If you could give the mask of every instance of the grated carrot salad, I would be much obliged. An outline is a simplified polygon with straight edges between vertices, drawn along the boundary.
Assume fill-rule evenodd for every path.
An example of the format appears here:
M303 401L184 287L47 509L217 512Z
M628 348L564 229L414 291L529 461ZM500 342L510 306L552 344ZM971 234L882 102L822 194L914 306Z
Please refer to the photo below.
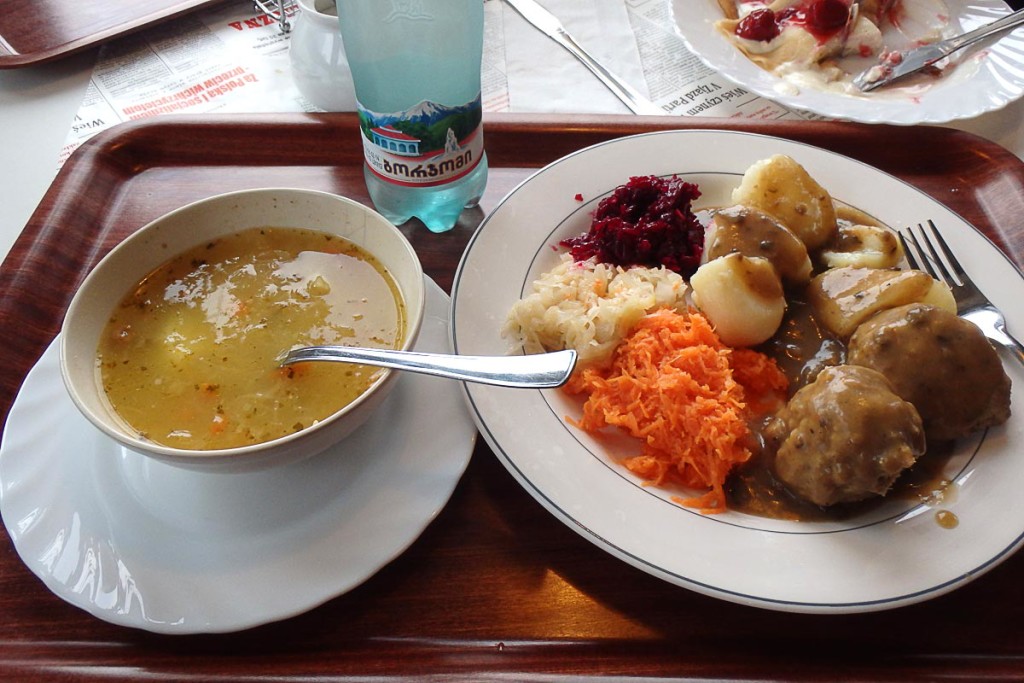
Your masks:
M642 318L623 343L616 348L609 367L587 367L576 373L565 389L571 393L587 395L580 421L568 421L591 433L614 425L643 440L643 452L624 461L626 468L656 486L673 479L690 488L710 489L701 496L678 500L682 504L708 513L726 510L725 481L733 467L750 459L748 419L768 413L784 403L788 380L774 361L763 354L749 349L733 349L722 344L707 319L695 311L685 314L665 309Z

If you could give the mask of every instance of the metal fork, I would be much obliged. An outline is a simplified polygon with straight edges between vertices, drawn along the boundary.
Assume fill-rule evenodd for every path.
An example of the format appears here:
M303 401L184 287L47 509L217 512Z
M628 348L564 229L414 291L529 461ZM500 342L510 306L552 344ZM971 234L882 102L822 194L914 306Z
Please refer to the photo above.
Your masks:
M950 286L957 304L958 315L976 325L990 341L1010 351L1024 365L1024 346L1007 331L1004 317L1001 311L993 305L981 290L977 287L966 273L939 232L932 220L927 220L927 227L919 223L916 234L912 227L897 231L908 262L913 268L922 270Z

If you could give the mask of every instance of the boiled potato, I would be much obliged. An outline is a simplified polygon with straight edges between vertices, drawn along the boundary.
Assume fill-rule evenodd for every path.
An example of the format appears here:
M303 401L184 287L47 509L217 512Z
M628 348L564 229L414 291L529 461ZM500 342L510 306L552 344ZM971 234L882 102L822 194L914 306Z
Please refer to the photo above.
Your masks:
M880 268L895 268L903 258L903 251L896 234L885 228L872 225L848 224L840 224L834 241L821 252L822 261L828 268L849 267Z
M826 271L813 279L807 289L808 300L819 322L839 337L848 338L860 324L881 311L911 303L926 302L956 312L956 306L949 288L923 272L915 270L883 270L871 268L840 267Z
M690 282L694 303L713 325L722 342L730 346L739 347L756 345L772 337L781 323L786 307L783 289L776 270L767 259L732 253L708 262L701 266L692 277Z
M957 306L955 298L950 287L945 283L933 280L932 286L920 303L928 304L944 310L957 315Z
M811 279L812 265L806 248L801 240L773 216L754 208L738 205L716 211L705 231L704 259L708 262L731 253L738 253L750 257L763 257L770 261L783 281L795 284L805 284Z
M832 199L828 192L817 183L802 166L790 157L783 155L777 155L755 163L745 173L740 184L732 193L732 202L759 209L774 216L802 240L808 250L816 250L832 240L837 230L836 215Z

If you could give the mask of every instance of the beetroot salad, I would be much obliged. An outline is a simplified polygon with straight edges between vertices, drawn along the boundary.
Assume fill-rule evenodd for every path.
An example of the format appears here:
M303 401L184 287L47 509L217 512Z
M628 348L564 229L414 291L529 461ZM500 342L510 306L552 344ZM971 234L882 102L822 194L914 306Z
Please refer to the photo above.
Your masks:
M632 178L599 203L589 232L563 240L560 244L568 249L577 262L594 257L600 262L620 266L665 267L688 278L699 266L703 249L704 229L692 212L692 202L701 196L698 187L676 177L638 176Z

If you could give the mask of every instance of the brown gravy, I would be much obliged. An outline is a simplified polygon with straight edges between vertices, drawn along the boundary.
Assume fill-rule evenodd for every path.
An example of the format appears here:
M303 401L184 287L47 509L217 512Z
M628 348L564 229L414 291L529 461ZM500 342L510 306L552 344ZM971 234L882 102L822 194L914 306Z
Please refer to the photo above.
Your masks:
M823 508L795 496L775 476L772 464L773 453L765 446L762 434L763 423L752 428L758 444L751 459L732 473L726 483L727 502L730 509L762 517L800 521L841 521L855 517L879 506L885 499L877 498L856 503L839 504ZM948 503L955 494L955 485L943 476L943 467L952 453L952 442L929 445L928 452L902 474L886 497L928 504ZM947 518L947 523L956 524Z
M841 504L823 508L803 500L790 492L775 476L772 460L774 455L766 445L763 431L769 417L751 426L754 445L752 459L732 472L726 484L727 501L730 509L758 516L780 519L814 521L849 519L882 504L882 498L851 504ZM790 292L787 298L788 306L786 315L776 335L757 349L774 359L790 381L790 395L813 381L824 368L846 363L846 347L842 340L829 333L814 319L810 305L797 293ZM918 502L940 502L952 486L941 474L944 465L952 453L952 443L929 444L928 452L899 478L887 498L897 497ZM863 224L871 221L867 216L844 207L839 219ZM950 519L945 523L955 525Z
M754 440L754 454L750 460L731 474L726 484L727 499L730 509L765 517L797 520L838 519L851 513L832 509L825 510L794 495L775 477L772 460L774 455L767 446L763 431L770 418L766 418L750 426ZM790 395L813 380L822 369L845 362L846 352L845 345L829 333L815 321L809 304L790 295L786 315L776 335L757 349L775 360L790 382Z

